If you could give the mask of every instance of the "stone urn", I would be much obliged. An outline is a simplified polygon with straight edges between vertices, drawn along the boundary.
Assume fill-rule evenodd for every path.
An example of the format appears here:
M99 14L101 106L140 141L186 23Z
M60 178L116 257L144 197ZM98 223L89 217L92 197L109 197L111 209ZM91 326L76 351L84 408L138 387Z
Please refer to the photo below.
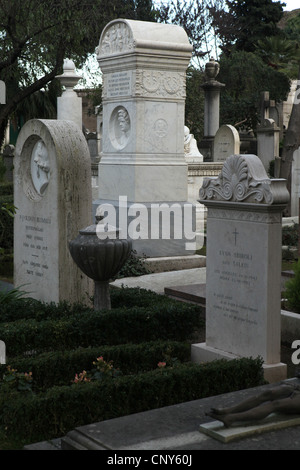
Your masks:
M211 81L215 80L219 72L220 68L220 66L218 62L217 62L212 58L211 57L209 61L205 66L205 75L207 80Z
M113 281L131 253L132 245L131 240L120 238L120 231L115 227L102 223L101 217L96 217L96 223L79 231L79 235L73 240L69 242L69 250L72 257L77 265L89 278L93 279L95 284L94 301L94 310L110 309L111 305L109 287L109 282Z

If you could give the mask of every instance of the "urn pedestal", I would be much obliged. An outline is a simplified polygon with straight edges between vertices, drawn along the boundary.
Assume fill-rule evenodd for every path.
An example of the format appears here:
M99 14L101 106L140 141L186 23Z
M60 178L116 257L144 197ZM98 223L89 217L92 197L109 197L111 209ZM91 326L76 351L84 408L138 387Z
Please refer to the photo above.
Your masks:
M79 231L79 235L73 240L69 242L69 248L71 256L79 268L89 277L94 280L95 285L94 302L94 310L110 309L111 305L109 289L109 283L114 280L128 258L131 252L132 244L131 240L118 238L120 234L117 228L104 224L100 222L89 226Z

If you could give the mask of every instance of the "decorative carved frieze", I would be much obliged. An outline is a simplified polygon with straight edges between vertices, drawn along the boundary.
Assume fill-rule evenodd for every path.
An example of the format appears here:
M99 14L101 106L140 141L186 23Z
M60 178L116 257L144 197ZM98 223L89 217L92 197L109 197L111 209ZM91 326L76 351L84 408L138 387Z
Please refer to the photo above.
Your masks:
M185 98L186 94L186 80L185 73L179 72L156 70L151 70L137 69L136 72L135 91L134 92L136 96L151 97L160 97Z
M126 23L122 22L115 22L106 30L96 51L98 57L107 56L128 52L131 52L134 48L135 45L131 30Z

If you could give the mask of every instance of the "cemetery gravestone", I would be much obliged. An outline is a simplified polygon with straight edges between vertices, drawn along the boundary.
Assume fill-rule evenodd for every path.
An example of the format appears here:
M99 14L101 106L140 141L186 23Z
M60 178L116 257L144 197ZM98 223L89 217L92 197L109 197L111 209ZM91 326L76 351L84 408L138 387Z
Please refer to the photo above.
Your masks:
M31 297L47 302L58 302L64 300L72 302L87 302L87 295L90 291L91 282L76 266L69 252L68 242L78 235L78 230L91 224L91 170L89 150L82 132L78 132L78 126L70 121L42 120L32 120L25 123L20 132L15 148L14 192L14 203L17 208L14 223L14 285L29 293Z
M5 343L1 340L0 341L0 364L5 364L6 362L6 347Z
M270 95L268 91L261 92L260 109L260 123L257 127L257 155L262 161L267 173L269 170L270 162L275 160L274 165L275 177L279 172L279 152L280 130L276 122L271 116L275 117L276 111L276 104L274 100L270 100Z
M239 134L235 127L230 125L223 125L217 131L214 139L213 150L213 161L218 162L222 161L222 162L226 160L226 158L232 155L238 155L240 152L240 141Z
M257 128L257 155L261 160L267 172L269 172L270 162L275 161L275 159L279 159L279 144L280 130L273 119L266 118Z
M93 206L108 204L114 206L117 216L117 221L110 224L119 226L120 212L124 213L120 196L124 202L128 227L138 206L147 208L147 214L140 215L141 226L146 228L144 234L142 227L139 239L133 239L133 248L139 254L150 256L169 256L187 254L185 248L185 240L162 240L161 235L156 239L151 236L152 220L150 214L151 204L167 203L171 205L175 203L181 208L187 201L187 165L184 155L184 117L186 70L191 57L192 48L184 30L179 26L120 19L111 22L104 28L97 51L97 58L103 74L103 108L102 153L99 165L99 196ZM127 228L121 227L125 237Z
M294 217L298 217L299 213L299 208L300 186L300 146L298 149L294 151L293 156L292 166L291 173L291 216Z
M278 381L286 377L286 365L280 362L281 320L281 240L282 212L290 198L286 186L286 181L282 179L269 179L259 158L254 155L230 156L225 162L218 178L205 179L200 192L200 201L207 206L207 268L206 291L206 343L192 345L192 359L196 362L204 362L219 358L250 357L263 357L265 378L271 382Z
M0 104L6 104L6 86L4 81L0 80Z

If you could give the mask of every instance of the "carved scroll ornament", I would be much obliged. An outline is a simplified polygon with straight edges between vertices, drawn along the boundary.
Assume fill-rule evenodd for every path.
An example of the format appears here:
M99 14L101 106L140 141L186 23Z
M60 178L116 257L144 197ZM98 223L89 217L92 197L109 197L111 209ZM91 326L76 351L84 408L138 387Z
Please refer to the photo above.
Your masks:
M238 202L264 203L269 204L273 204L273 192L271 189L271 181L267 176L264 169L261 173L261 178L254 178L247 162L247 156L239 155L232 155L226 159L220 174L217 178L205 178L199 193L200 200L212 200ZM258 170L261 170L260 165L261 163L258 157L252 156L256 158L259 163ZM260 172L255 171L256 174Z

